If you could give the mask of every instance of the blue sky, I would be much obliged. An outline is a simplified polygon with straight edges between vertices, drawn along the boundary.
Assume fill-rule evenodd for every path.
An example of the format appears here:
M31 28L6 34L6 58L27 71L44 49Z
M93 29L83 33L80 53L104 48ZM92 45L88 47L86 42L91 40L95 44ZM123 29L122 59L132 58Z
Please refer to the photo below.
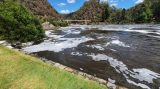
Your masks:
M65 14L73 12L79 9L84 3L85 2L89 0L48 0L49 3L60 13ZM142 2L144 1L142 0L100 0L101 2L105 2L109 3L110 6L114 6L118 8L125 8L127 9L133 6Z

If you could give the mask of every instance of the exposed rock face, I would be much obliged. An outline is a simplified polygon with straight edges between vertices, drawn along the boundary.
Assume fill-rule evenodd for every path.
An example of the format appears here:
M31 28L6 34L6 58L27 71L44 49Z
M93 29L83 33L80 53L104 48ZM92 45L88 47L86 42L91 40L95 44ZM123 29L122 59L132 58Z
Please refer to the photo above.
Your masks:
M100 5L99 0L90 0L86 2L85 2L83 6L77 11L68 15L67 18L71 19L86 20L92 20L92 22L97 22L98 20L98 22L102 20L102 13L104 12L104 8Z
M47 19L48 18L57 18L55 19L60 18L61 18L61 17L54 8L52 8L50 4L49 4L47 0L20 0L20 1L24 6L25 4L25 7L29 9L33 14Z
M51 24L48 22L44 22L42 25L43 29L46 30L53 30L55 27Z

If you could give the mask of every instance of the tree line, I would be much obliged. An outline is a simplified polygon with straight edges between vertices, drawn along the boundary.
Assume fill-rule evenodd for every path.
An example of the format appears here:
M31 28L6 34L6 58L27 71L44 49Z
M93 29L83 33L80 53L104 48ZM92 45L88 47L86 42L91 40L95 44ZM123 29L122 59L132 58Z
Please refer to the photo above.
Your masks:
M113 6L111 8L108 3L99 2L98 0L91 0L87 2L86 2L83 7L82 7L77 11L70 14L65 17L68 19L88 19L93 21L91 22L104 22L114 24L132 23L150 23L154 22L155 23L159 23L160 21L160 0L145 0L144 2L137 5L128 9L122 8L117 8Z

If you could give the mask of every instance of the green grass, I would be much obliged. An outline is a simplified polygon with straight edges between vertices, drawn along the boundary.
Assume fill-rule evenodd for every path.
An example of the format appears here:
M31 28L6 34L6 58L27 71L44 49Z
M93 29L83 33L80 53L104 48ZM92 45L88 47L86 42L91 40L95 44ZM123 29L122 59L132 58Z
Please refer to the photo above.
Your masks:
M7 48L3 46L0 46L0 89L105 89L107 88L103 85L101 85L96 82L89 80L85 79L81 76L75 75L60 69L52 66L48 64L42 62L38 59L21 53L17 51L10 49Z

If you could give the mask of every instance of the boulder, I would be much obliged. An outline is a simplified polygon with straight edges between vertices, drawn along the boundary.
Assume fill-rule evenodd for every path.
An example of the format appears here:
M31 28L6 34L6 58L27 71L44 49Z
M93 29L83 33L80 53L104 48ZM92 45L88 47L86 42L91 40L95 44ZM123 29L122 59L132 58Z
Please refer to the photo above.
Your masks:
M44 22L42 25L43 29L46 30L51 30L55 29L55 26L51 24L48 22Z

